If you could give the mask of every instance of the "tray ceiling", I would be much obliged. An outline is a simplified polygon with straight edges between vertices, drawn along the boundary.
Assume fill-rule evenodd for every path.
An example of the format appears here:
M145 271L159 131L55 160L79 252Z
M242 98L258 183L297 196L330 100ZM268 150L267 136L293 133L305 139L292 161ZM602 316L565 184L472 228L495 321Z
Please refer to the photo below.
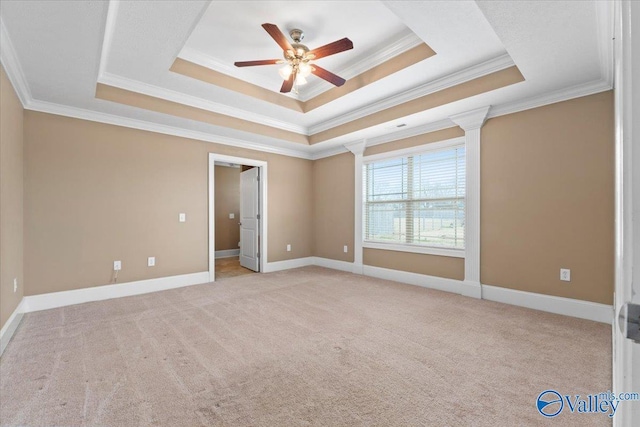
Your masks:
M137 127L212 141L311 158L345 149L341 145L364 138L379 142L452 125L448 116L490 104L494 115L611 88L611 11L608 2L392 1L248 1L238 2L216 1L34 1L24 2L8 0L1 2L2 62L27 108ZM317 60L319 65L348 79L346 85L338 89L312 75L297 94L281 95L278 65L237 69L235 61L280 58L283 52L260 25L266 22L274 23L286 34L295 27L305 30L304 43L313 48L349 36L355 49Z

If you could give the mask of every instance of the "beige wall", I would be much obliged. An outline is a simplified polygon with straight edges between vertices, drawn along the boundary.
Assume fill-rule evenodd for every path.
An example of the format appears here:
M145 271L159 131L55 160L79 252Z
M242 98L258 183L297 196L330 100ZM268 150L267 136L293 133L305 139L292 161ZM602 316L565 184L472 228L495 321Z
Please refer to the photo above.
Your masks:
M27 111L25 115L25 295L30 295L109 284L112 280L113 260L122 260L123 268L119 275L119 283L208 270L207 191L208 152L268 161L268 262L310 256L313 250L312 205L312 161L287 157L42 113ZM147 256L156 256L156 267L146 267ZM185 224L177 221L181 211L188 215ZM292 252L286 252L286 243L292 243Z
M112 282L112 260L124 261L119 281L131 281L207 270L207 152L212 152L269 161L269 262L315 255L338 260L353 261L353 154L345 153L314 162L34 112L26 112L24 128L25 160L25 295L102 285ZM613 110L611 91L488 120L482 131L482 167L481 280L485 284L610 304L612 299L613 267ZM462 259L366 249L364 253L364 264L462 280L465 266ZM464 135L458 127L368 148L365 154L373 154ZM572 282L566 283L558 280L560 267L572 269ZM3 84L3 151L5 146L7 103ZM157 256L157 267L146 268L147 256ZM187 212L187 222L181 225L177 220L178 212ZM3 198L5 193L5 157L3 152ZM6 228L3 210L3 243ZM286 252L286 244L292 244L292 252Z
M540 293L608 304L612 303L614 271L614 155L613 93L610 91L492 119L483 126L481 139L481 283ZM571 282L559 281L559 268L571 268Z
M354 156L350 152L314 161L313 169L314 189L314 238L315 242L314 251L315 256L344 261L353 262L354 232ZM345 254L343 248L346 244L349 251Z
M460 127L456 126L450 128L398 140L383 144L373 146L366 148L364 155L367 156L414 147L426 144L450 139L460 137L464 137L465 133Z
M462 280L464 279L464 259L460 258L392 251L365 248L363 252L363 261L364 265L379 267L433 276Z
M6 75L4 68L0 67L0 265L0 328L3 327L22 299L24 286L23 263L23 119L24 112L20 101L16 95L12 86ZM18 281L17 293L13 291L13 282L15 277Z
M232 167L215 166L215 251L224 250L239 249L238 244L240 238L239 227L240 185L240 175L241 169ZM234 219L229 218L230 213L234 213Z
M614 213L614 144L612 91L589 96L488 120L482 130L481 183L481 281L485 284L532 292L611 304L613 289ZM325 222L316 221L316 255L342 260L336 250L341 246L346 228L330 229L336 219L353 213L347 209L353 205L352 190L353 157L339 161L337 155L314 164L316 196L314 200L318 217L333 215L321 206L328 200L341 211ZM464 279L464 259L369 249L365 249L363 255L366 265L456 279ZM462 136L464 132L456 127L368 148L364 155L371 155ZM571 282L560 282L559 268L571 268ZM350 171L343 174L339 168L348 166ZM350 194L336 188L350 188Z

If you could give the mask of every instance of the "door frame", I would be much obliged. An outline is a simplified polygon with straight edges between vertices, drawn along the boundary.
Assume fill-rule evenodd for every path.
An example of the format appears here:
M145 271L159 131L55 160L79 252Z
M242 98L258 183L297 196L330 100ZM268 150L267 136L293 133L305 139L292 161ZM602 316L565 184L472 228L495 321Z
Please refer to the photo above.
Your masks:
M268 165L266 161L223 155L215 153L209 153L208 162L208 254L209 282L215 282L215 162L223 162L256 167L260 168L259 203L259 248L260 258L259 260L260 272L264 272L267 258L267 234L268 227L267 179L268 175L267 170Z
M637 293L640 286L632 281L633 267L637 265L640 246L640 231L632 219L635 214L637 220L638 212L634 212L634 204L637 205L640 192L640 174L632 168L633 160L637 159L640 142L637 135L640 128L634 120L640 110L640 104L633 94L638 92L637 87L632 86L632 74L640 67L640 58L636 55L632 55L632 45L637 45L640 40L640 28L636 24L640 21L639 8L628 1L617 0L614 4L615 39L614 72L615 113L616 165L615 233L616 237L615 256L614 321L612 326L613 358L613 393L638 391L640 375L632 360L640 358L640 346L625 338L625 325L624 304L638 301L637 295L634 301L633 290L635 286ZM620 407L613 420L613 427L631 427L633 417L631 405L640 405L640 402L626 402Z

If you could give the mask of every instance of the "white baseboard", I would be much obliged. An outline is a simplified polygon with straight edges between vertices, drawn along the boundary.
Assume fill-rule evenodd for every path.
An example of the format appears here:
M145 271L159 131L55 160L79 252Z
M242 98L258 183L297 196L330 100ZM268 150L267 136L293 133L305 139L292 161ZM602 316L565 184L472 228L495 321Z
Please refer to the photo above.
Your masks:
M0 355L2 355L4 351L12 337L19 325L23 317L24 313L24 298L23 298L0 331Z
M117 284L98 286L94 287L29 296L23 297L23 304L24 312L30 312L44 310L76 304L142 294L205 283L209 283L209 272L203 272L151 279Z
M384 268L365 265L363 267L364 275L423 287L433 289L455 293L476 298L480 298L481 292L480 285L458 280L433 276Z
M482 285L482 298L488 300L544 311L559 314L590 320L603 323L612 324L614 312L612 306L603 304L580 300L528 292L487 285Z
M475 298L479 298L574 317L610 324L613 320L613 308L609 305L574 299L546 295L481 284L477 282L463 281L365 265L357 266L353 263L339 261L318 257L314 257L312 265L316 265L343 271L352 272L362 271L364 275L428 288L451 292Z
M337 260L330 259L321 257L313 257L313 265L348 272L353 272L353 268L354 264L353 262L349 262Z
M265 266L264 271L266 273L279 271L308 266L313 265L314 257L307 257L303 258L300 258L288 260L272 262L267 262Z
M223 250L215 251L215 259L232 257L237 256L239 256L240 250L241 249L229 249L227 250Z

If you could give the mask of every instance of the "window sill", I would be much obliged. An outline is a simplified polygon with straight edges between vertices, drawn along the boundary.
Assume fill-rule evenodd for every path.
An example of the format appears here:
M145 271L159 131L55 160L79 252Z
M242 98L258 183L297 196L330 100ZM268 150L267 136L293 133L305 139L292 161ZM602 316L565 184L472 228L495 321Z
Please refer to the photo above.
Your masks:
M465 258L465 249L455 249L443 248L424 246L404 244L369 242L363 242L362 246L365 248L394 251L416 253L440 256L454 257L461 258Z

